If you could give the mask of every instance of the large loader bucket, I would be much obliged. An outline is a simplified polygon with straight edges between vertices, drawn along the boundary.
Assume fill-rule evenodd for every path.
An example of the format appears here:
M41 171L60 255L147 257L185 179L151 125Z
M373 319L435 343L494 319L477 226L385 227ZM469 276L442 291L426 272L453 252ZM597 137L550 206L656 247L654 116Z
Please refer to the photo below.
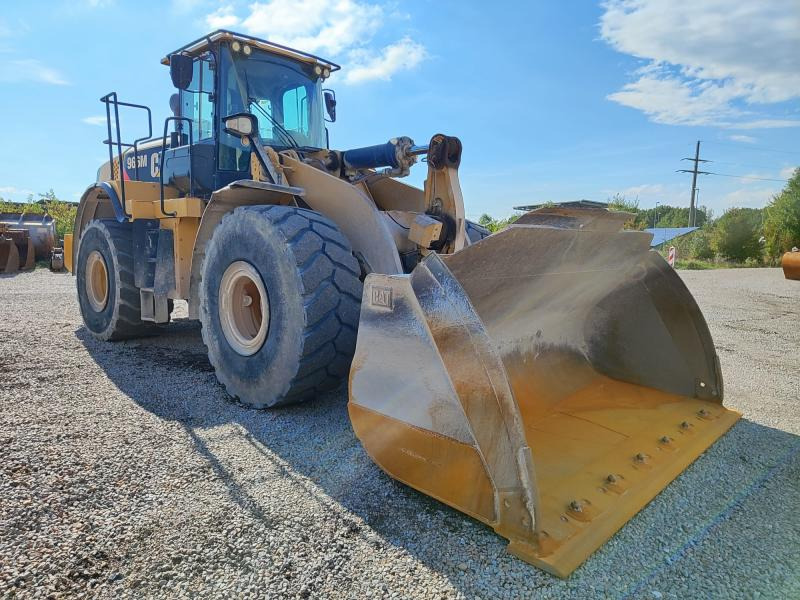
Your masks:
M356 353L351 371L349 410L354 429L369 454L389 475L484 522L510 540L510 552L561 577L569 574L740 418L721 406L723 387L716 353L703 316L682 281L657 253L649 251L650 233L619 231L622 221L612 213L547 210L527 215L514 226L450 256L429 255L410 275L370 275L366 278Z
M783 254L781 262L785 278L792 280L800 280L800 251L794 250Z
M0 213L0 225L5 225L10 229L27 231L35 253L34 260L49 260L51 252L56 244L56 235L55 222L52 216L44 214L22 213Z

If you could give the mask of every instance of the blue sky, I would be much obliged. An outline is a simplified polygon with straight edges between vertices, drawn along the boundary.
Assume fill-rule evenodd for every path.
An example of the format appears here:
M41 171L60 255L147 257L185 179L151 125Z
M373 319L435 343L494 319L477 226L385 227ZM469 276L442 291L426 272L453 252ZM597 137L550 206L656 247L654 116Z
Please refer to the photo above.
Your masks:
M0 10L0 110L4 116L0 154L0 196L16 200L52 188L63 199L77 200L106 156L100 96L114 89L123 100L151 105L157 131L166 115L172 88L167 68L158 63L167 52L219 26L272 39L331 58L345 67L330 82L338 94L338 121L329 127L332 147L343 149L382 142L406 134L421 144L438 131L460 137L464 144L461 179L468 216L507 216L514 205L585 198L601 201L618 192L646 207L661 204L688 205L690 176L677 173L701 138L707 170L750 178L706 176L699 180L700 202L719 214L731 206L763 206L783 183L761 179L785 179L800 161L800 10L797 0L731 2L724 0L615 0L608 2L512 2L324 0L217 1L33 0L2 3ZM122 121L126 131L136 134L143 125L132 116ZM409 180L420 185L425 166L417 166Z

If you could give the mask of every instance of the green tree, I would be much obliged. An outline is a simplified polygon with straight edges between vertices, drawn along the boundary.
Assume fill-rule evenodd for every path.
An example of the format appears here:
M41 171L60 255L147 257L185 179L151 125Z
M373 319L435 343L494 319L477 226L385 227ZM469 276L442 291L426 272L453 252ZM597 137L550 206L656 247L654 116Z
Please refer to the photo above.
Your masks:
M716 253L727 259L742 262L748 259L760 259L762 254L761 246L759 239L762 227L762 213L761 209L745 208L732 208L727 211L716 221L712 238L712 247Z
M767 254L772 258L777 258L783 253L795 246L800 246L800 168L797 168L784 189L769 202L765 209L764 230Z
M708 224L703 227L689 234L677 238L664 245L666 246L675 245L679 259L689 259L710 260L714 258L715 254L712 243L713 233L713 226Z
M493 233L504 229L509 225L516 221L521 215L517 214L511 216L505 219L496 219L485 213L479 218L478 223L488 229Z
M645 217L645 212L639 208L639 202L638 197L635 201L627 200L623 194L617 193L607 199L608 209L612 211L626 212L634 215L631 219L626 222L624 226L627 229L640 230L648 227Z
M638 230L655 227L688 227L689 215L689 207L675 207L666 205L645 209L639 208L639 200L627 200L624 195L618 193L608 199L609 209L615 211L629 212L636 216L626 224L626 228ZM705 207L698 207L696 211L696 226L701 227L710 221L711 217L710 211Z

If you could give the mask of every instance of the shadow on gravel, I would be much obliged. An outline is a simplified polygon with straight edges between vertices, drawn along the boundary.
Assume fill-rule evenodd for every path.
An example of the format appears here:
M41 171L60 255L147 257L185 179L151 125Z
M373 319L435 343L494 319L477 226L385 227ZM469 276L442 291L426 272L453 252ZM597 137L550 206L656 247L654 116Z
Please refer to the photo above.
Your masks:
M159 337L114 343L97 342L82 327L75 332L93 358L118 388L143 408L165 420L179 422L196 449L227 488L231 501L268 526L281 518L274 506L264 506L238 482L233 470L217 457L200 432L230 423L241 426L243 439L263 457L264 468L277 469L324 507L329 498L366 522L370 529L391 544L417 558L468 596L494 597L510 590L494 588L500 581L517 580L549 597L567 593L588 596L642 597L652 582L672 570L689 580L703 575L703 568L680 562L711 537L747 502L763 493L763 487L782 469L799 463L800 437L743 419L594 555L565 582L506 554L505 541L489 528L452 509L387 477L366 455L352 431L346 409L347 390L341 389L308 403L271 410L250 410L232 401L216 381L196 322L181 319L167 326ZM349 535L359 534L360 525L354 520L330 514ZM799 511L800 506L775 506L775 499L764 499L763 504L772 502L771 511ZM739 577L736 561L718 567ZM766 549L788 557L789 547Z

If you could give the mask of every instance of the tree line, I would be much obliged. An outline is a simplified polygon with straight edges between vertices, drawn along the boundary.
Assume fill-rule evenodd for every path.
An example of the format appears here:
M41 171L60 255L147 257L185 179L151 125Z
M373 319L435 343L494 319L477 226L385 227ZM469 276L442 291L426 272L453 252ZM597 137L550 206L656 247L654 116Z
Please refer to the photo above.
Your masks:
M64 235L72 232L77 210L77 204L63 201L57 198L54 192L51 188L47 193L39 193L37 199L30 195L27 202L23 203L14 202L0 198L0 213L49 214L55 220L56 235L59 240L63 239Z
M707 261L726 261L735 263L777 265L783 253L800 246L800 168L797 168L782 191L774 196L764 208L730 208L717 218L708 207L697 207L695 219L698 230L667 243L676 247L679 258ZM646 209L639 208L638 201L632 201L618 194L608 199L609 209L628 212L633 215L626 225L627 229L641 230L656 227L686 227L689 220L689 208L664 205ZM520 215L514 215L505 219L495 219L485 213L479 218L479 223L493 232L503 229L515 221Z

